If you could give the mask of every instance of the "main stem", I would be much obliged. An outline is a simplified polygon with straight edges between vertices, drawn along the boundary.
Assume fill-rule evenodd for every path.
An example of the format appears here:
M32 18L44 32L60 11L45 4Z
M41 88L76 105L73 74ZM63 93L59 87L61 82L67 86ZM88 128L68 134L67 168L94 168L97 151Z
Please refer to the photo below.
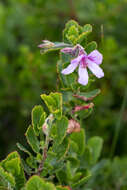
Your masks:
M39 166L37 173L40 177L40 175L43 169L44 163L47 157L47 154L49 142L49 137L50 136L46 135L45 145L43 151L43 156L42 161Z

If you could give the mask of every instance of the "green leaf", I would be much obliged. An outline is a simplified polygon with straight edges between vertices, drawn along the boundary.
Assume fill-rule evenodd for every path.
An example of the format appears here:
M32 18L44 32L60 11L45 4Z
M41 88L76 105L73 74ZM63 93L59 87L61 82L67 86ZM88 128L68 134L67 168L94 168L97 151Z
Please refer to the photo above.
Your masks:
M28 174L26 175L31 175L31 173L33 173L32 169L30 168L26 162L25 160L24 162L23 158L21 161L23 166L24 171Z
M77 113L79 118L82 120L88 118L86 117L90 117L88 116L92 113L93 109L94 108L91 108L87 109L75 112L76 113ZM91 105L93 105L92 102Z
M92 31L92 26L90 24L86 24L86 26L85 24L82 30L84 32L91 33Z
M28 181L26 184L26 190L56 190L55 186L51 183L49 183L45 181L41 178L40 177L35 175L36 176L32 176Z
M75 101L75 98L73 96L74 93L70 91L66 91L62 90L63 96L63 103L66 103L71 101ZM70 108L70 110L71 110L71 109Z
M37 105L39 106L35 106L32 111L32 125L36 135L39 135L40 129L42 129L42 126L44 123L46 115L42 107L43 106Z
M77 152L77 154L82 155L84 153L85 147L85 134L84 129L81 129L81 131L76 133L72 133L70 136L71 140L72 140L76 143L78 147Z
M80 172L78 172L73 176L72 181L75 182L79 181L81 179L82 173Z
M56 171L56 176L58 180L60 183L61 184L66 184L67 180L67 176L65 170L63 168L61 171L60 169L57 173Z
M81 28L77 22L73 20L70 20L65 26L65 28L63 32L63 38L64 42L69 43L75 44L76 43L75 40L78 35L78 33L82 32L81 31Z
M62 94L60 93L50 93L49 95L43 94L42 93L41 97L47 106L50 112L54 114L58 120L59 119L60 119L62 115Z
M69 36L74 35L75 37L78 36L79 33L78 28L77 26L73 25L69 27L68 34Z
M8 185L12 186L10 187L15 187L15 178L11 175L13 174L6 172L0 165L0 178L2 178L2 182L6 184L8 188Z
M54 143L53 146L53 152L56 153L56 159L59 160L63 159L67 153L69 149L69 139L67 138L65 138L61 144Z
M70 88L73 92L75 90L77 86L76 87L77 81L77 76L76 72L74 72L69 75L65 75L61 74L61 71L69 65L71 63L65 63L63 64L62 62L58 62L59 66L58 64L59 69L58 67L60 73L59 76L60 82L62 83L62 87L65 89L66 87L68 91ZM59 65L61 64L64 66Z
M86 24L82 29L82 33L76 38L76 44L78 44L78 43L82 45L85 46L86 46L87 42L87 38L88 34L92 32L92 26L90 24ZM82 43L83 43L84 44L82 44Z
M32 157L27 157L26 162L27 163L29 167L34 168L34 169L37 168L37 161L36 157L30 156Z
M77 142L76 142L72 140L70 140L70 146L69 150L70 154L73 152L78 152L78 147Z
M88 146L86 146L85 151L81 158L82 167L87 168L89 168L91 166L92 156L92 149Z
M16 176L20 174L20 168L21 170L20 162L19 158L14 158L8 161L4 164L4 168L15 176L16 174Z
M65 77L64 76L61 72L63 68L62 66L63 64L61 60L60 59L57 63L57 71L60 83L61 83L62 87L66 87L67 86L67 82Z
M83 46L86 46L87 42L87 32L82 32L84 33L80 34L76 40L75 44L81 44L82 45L83 43Z
M73 181L74 183L74 179L77 171L80 166L80 161L75 157L77 156L74 157L67 157L66 168L66 173L68 180L68 182ZM74 156L74 154L72 155ZM81 174L82 176L82 173Z
M91 160L92 164L95 164L97 161L101 153L102 148L103 144L103 139L97 136L95 137L93 137L88 140L88 143L87 143L90 148L91 148L92 152L92 162Z
M16 190L17 190L24 186L26 179L25 181L25 177L21 162L20 158L17 152L12 152L14 153L9 154L7 158L0 163L0 164L5 170L6 171L10 173L14 176L16 184Z
M57 135L56 140L55 138L56 143L61 144L63 141L66 135L66 133L68 126L68 119L64 116L62 116L61 120L57 120L56 125L57 130L57 134L55 135Z
M88 171L87 175L79 180L78 181L78 182L72 184L72 188L73 188L83 185L90 179L91 175Z
M13 159L14 158L19 158L19 155L17 151L15 151L9 154L8 155L5 159L0 162L0 166L1 164L2 166L8 161Z
M63 164L64 158L63 160L61 156L58 151L58 153L52 152L54 151L50 148L49 152L48 150L48 155L46 161L44 165L44 168L49 172L46 172L52 175L55 173L53 172L56 172L60 170L60 169L64 167L63 166L64 162ZM64 154L63 156L65 156L65 151Z
M77 74L74 72L69 75L64 75L60 72L69 65L69 62L67 62L64 60L65 61L63 65L63 62L62 61L58 61L57 66L57 70L59 79L62 89L64 89L64 91L66 90L70 90L75 91L73 90L77 89L77 85L76 87L77 81ZM62 58L64 57L63 55ZM67 57L66 55L65 57Z
M66 166L66 172L68 181L70 181L72 178L71 166L70 161L67 161Z
M70 54L62 53L61 51L60 56L62 62L61 64L61 66L65 63L69 63L72 59L74 59L74 58L77 57L78 54L78 51L76 52L76 56L74 57L73 55ZM62 68L62 67L61 67Z
M72 157L71 154L68 158L67 156L67 160L69 160L71 165L71 169L73 169L73 171L76 171L79 166L80 162L76 157Z
M69 42L75 45L76 43L76 38L78 37L79 33L78 28L74 25L70 26L70 28L68 30L67 35L66 33L66 38L67 38Z
M19 143L16 144L18 148L22 151L26 153L30 156L31 156L31 154L24 146Z
M96 97L96 96L99 95L101 91L100 91L100 89L95 89L95 90L89 92L79 92L79 93L77 93L78 96L75 95L74 97L78 98L78 99L81 99L85 101L91 100ZM80 96L82 96L80 97ZM79 97L78 96L79 96Z
M40 148L39 147L39 142L35 134L32 126L30 125L27 130L25 134L28 142L31 147L35 153L39 153Z
M66 23L65 28L66 29L68 29L72 26L74 26L79 29L80 25L79 27L78 21L77 23L75 20L70 20Z
M73 92L76 88L77 80L77 74L74 72L69 75L65 75L67 82L67 87L69 87Z
M97 43L94 41L90 42L86 47L85 50L88 54L92 52L93 50L97 49Z

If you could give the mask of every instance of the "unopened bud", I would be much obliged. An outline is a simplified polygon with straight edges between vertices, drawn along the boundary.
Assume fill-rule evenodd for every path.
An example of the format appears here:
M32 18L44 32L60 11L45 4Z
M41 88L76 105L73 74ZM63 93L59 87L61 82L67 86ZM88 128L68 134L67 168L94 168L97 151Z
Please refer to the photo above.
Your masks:
M62 53L69 54L73 56L77 56L79 54L80 55L84 53L85 53L84 48L80 45L78 44L72 48L67 47L62 49L61 50Z
M54 119L53 114L50 114L46 119L44 125L43 123L42 129L45 135L49 135L50 128L51 124L52 123Z
M85 52L83 47L79 44L77 44L76 47L77 47L79 51L79 55L86 54L87 56L86 52Z
M43 132L47 137L48 133L48 126L45 122L42 127Z
M68 125L67 133L69 134L73 132L80 132L80 125L76 120L72 119L70 119Z
M73 113L83 110L89 109L93 107L94 105L92 102L88 104L83 106L75 106L75 107L72 112Z
M72 54L73 50L73 48L63 48L62 50L61 48L61 52L67 54Z
M40 48L49 48L54 46L54 43L51 42L47 40L44 40L42 41L43 43L37 46Z

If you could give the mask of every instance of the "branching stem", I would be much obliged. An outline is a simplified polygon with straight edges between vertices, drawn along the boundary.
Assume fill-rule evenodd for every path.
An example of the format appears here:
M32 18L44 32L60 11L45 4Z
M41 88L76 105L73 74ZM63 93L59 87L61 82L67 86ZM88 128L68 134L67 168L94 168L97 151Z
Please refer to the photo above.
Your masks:
M50 139L49 141L49 137L50 136L46 135L45 145L43 151L43 156L42 161L39 166L37 173L37 175L41 176L40 175L43 169L45 160L46 160L47 156L48 147L49 143Z

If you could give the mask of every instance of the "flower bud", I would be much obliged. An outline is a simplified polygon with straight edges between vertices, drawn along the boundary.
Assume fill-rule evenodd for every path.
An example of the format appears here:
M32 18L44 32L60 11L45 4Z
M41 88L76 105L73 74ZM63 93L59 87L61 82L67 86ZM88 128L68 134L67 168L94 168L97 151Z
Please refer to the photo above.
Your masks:
M50 129L50 127L54 119L54 118L53 114L50 114L46 119L44 125L43 123L42 129L45 135L49 135Z
M47 40L44 40L42 41L43 43L37 46L40 48L50 48L54 46L54 43L51 42Z
M47 123L44 123L42 127L43 134L44 133L47 137L48 133L48 127Z
M76 107L72 110L72 114L73 113L83 110L92 108L94 105L92 102L88 104L83 106L74 106Z
M61 52L67 54L72 54L73 50L73 48L67 48L69 47L61 49Z
M67 133L69 134L73 132L80 132L80 125L76 120L72 119L70 119L68 125Z
M75 56L79 54L80 55L84 53L85 53L84 48L80 45L78 44L72 48L68 47L61 49L61 52L67 54L71 54L69 55Z

